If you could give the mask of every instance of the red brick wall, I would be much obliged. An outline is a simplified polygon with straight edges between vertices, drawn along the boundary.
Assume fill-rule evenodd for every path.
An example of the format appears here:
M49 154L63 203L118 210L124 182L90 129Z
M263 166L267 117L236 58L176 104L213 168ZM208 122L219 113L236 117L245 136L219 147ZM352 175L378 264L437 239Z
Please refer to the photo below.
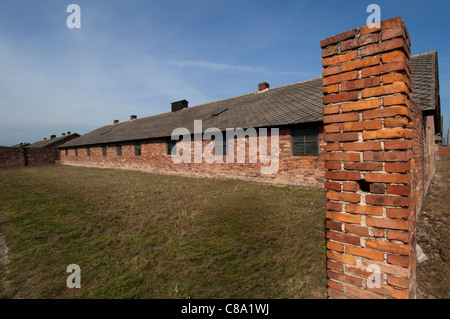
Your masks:
M25 160L23 152L23 148L15 147L4 147L0 148L0 167L5 167L24 166L25 164Z
M439 149L439 155L450 155L450 147L446 147L440 146Z
M432 166L424 162L424 130L421 112L412 101L410 50L410 40L406 27L399 17L381 22L381 28L371 28L365 26L322 40L324 99L324 114L326 149L326 178L327 200L326 205L328 294L332 298L414 298L416 286L415 275L415 223L417 206L426 184L422 174ZM380 279L378 283L372 282L372 278Z
M34 148L12 147L5 148L0 148L0 167L30 166L42 165L55 164L55 162L59 161L59 151L55 148Z
M279 144L280 148L278 173L271 175L262 175L260 170L262 165L258 159L258 163L249 163L248 156L248 147L246 151L246 163L224 163L192 163L174 164L170 155L166 155L166 139L149 140L142 143L142 156L134 156L134 143L122 143L122 156L116 156L116 144L108 145L107 156L102 156L102 146L91 146L91 156L87 156L85 147L79 149L76 157L74 149L70 149L66 157L65 150L61 150L61 163L67 165L74 165L143 170L156 173L173 174L188 176L197 176L233 178L265 182L284 185L293 185L317 187L323 187L324 174L325 170L323 156L325 143L323 139L323 132L319 132L319 156L291 156L291 143L290 128L280 128ZM211 141L203 141L204 148ZM237 142L235 138L235 149L237 149ZM192 141L192 150L195 143ZM248 145L248 137L245 144Z

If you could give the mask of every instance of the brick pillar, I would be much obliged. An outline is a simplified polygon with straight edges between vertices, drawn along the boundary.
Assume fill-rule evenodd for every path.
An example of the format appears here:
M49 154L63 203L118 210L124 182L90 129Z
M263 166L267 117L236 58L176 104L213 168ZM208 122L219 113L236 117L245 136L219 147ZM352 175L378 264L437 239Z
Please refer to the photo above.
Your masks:
M325 157L326 173L326 206L328 294L330 298L415 298L415 270L416 266L415 237L415 195L411 190L414 162L412 158L412 129L411 100L412 96L409 34L400 17L381 22L381 28L362 27L345 32L321 41L323 62L324 124L326 147ZM377 286L376 278L381 280Z

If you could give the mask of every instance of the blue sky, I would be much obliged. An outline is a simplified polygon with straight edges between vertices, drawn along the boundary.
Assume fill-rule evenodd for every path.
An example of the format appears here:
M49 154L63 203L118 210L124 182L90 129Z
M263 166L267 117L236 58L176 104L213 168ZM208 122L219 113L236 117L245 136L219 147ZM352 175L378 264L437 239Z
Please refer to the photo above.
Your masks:
M118 119L125 122L132 113L142 117L169 111L171 102L187 99L190 106L256 91L258 83L265 81L274 87L322 76L320 39L364 25L369 14L365 10L370 3L377 3L381 8L381 20L401 16L407 25L412 41L412 54L438 50L439 63L441 102L446 134L450 117L450 43L448 39L450 10L450 1L351 1L182 0L149 1L139 0L69 0L0 0L0 145L12 145L22 142L32 142L68 131L84 134ZM81 7L81 29L69 29L66 24L67 6L73 2Z

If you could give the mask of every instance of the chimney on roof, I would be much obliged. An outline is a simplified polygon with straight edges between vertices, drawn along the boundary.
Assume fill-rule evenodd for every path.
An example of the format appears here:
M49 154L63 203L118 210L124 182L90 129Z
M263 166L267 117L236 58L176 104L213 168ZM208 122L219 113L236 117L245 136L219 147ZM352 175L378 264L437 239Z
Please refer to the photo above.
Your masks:
M65 134L68 136L72 133L69 131Z
M51 134L50 139L52 139L56 138L56 135L52 135Z
M263 83L259 83L258 86L258 91L263 91L267 89L269 89L270 86L269 83L265 82L261 82Z
M113 125L115 125L119 123L119 120L113 120Z
M188 103L190 103L186 100L182 100L180 101L179 101L171 103L171 108L172 112L180 111L181 110L188 107Z
M67 134L63 133L62 132L62 136L65 136Z
M138 119L137 118L137 116L135 115L130 115L130 121Z
M44 136L44 140L47 140L46 136L45 138Z

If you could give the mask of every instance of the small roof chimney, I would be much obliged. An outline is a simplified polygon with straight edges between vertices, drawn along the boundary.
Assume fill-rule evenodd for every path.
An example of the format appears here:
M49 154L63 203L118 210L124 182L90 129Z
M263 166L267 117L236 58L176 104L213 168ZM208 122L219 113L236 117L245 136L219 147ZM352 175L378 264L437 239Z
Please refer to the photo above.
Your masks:
M186 100L182 100L180 101L179 101L171 103L171 108L172 112L180 111L181 110L188 107L188 103L190 103Z
M47 140L46 136L45 138L44 136L44 140Z
M68 136L72 133L69 131L65 134Z
M259 83L258 86L258 91L263 91L267 89L269 89L270 86L269 83L265 82L261 82L263 83Z
M56 138L56 135L52 135L51 134L50 139L52 139Z
M65 136L67 134L63 133L62 132L62 136Z
M113 125L115 125L119 123L119 120L113 120Z
M136 120L137 118L137 116L135 115L130 115L130 122L132 120Z

